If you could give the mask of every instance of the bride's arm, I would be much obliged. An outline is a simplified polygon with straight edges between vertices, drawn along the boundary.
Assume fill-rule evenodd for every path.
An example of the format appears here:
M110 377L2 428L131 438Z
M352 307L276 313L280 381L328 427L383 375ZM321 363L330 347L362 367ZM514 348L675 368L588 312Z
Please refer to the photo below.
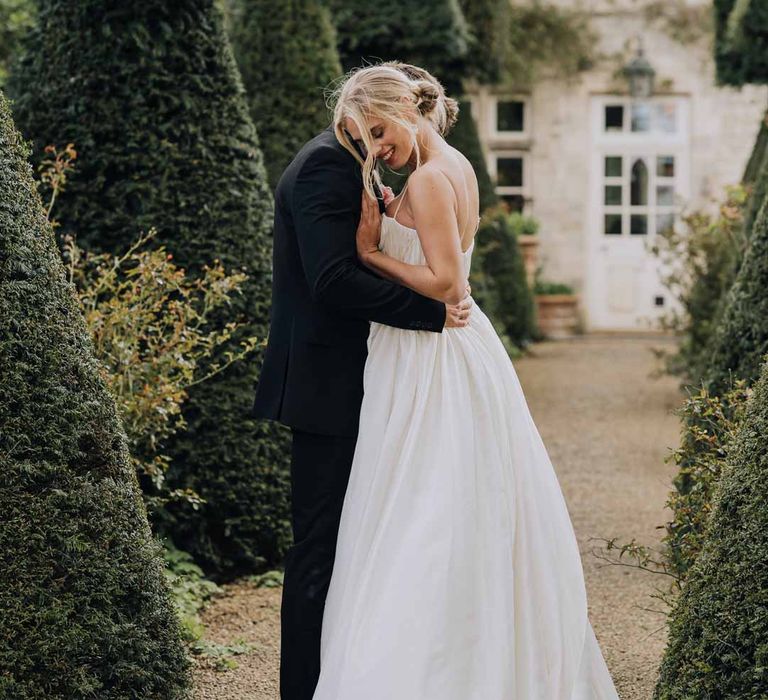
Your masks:
M363 209L357 237L359 257L366 266L383 276L428 297L450 304L458 304L465 296L467 281L464 271L460 239L455 211L453 190L446 176L434 168L423 166L411 175L409 183L411 207L422 248L426 259L426 265L411 265L392 258L378 249L379 231L381 222L377 204L370 199L363 189Z

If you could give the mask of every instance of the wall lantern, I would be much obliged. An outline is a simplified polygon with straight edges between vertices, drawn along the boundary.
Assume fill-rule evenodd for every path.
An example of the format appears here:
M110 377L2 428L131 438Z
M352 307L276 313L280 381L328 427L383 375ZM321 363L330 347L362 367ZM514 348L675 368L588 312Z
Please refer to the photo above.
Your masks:
M649 62L645 57L643 47L639 43L636 55L623 67L622 72L628 81L630 94L634 99L642 99L650 97L653 94L654 88L655 71Z

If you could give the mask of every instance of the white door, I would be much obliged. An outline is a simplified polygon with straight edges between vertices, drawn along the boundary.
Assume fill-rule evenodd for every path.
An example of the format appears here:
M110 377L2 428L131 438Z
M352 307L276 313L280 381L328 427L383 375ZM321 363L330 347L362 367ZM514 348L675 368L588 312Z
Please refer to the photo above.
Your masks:
M649 251L658 234L669 227L677 226L681 207L689 195L688 101L682 97L662 97L637 102L621 97L600 96L592 98L592 158L590 166L590 213L587 233L586 310L588 328L598 330L645 330L657 328L659 320L675 303L661 281L665 272L659 259Z

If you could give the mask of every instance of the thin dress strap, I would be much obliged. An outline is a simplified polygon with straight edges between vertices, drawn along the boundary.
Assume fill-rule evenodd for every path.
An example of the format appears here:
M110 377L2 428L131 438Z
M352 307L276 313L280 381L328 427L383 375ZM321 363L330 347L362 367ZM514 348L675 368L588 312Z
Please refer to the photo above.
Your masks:
M406 181L404 186L399 195L399 202L398 200L392 219L396 218L398 212L404 198L405 192L409 182L410 182L410 177Z

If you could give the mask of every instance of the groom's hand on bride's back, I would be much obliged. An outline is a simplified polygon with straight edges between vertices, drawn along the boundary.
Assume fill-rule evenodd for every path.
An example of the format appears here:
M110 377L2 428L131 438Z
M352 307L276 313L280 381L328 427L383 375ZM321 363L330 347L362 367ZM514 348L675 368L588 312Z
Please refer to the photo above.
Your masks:
M456 305L446 304L446 317L445 328L458 328L468 326L474 302L471 297L471 287L467 283L466 291L466 295L464 299Z

